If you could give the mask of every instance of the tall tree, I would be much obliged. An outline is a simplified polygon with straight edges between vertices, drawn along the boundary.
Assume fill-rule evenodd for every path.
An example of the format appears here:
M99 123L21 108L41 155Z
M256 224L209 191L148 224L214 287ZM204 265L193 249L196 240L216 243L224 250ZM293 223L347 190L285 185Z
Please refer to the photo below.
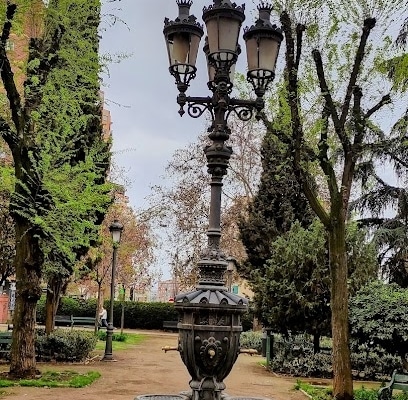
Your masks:
M10 374L17 377L31 376L37 373L35 361L35 316L36 304L41 294L41 281L45 266L69 268L80 248L89 246L89 234L95 222L97 212L101 212L109 199L105 188L101 188L96 195L97 203L91 204L92 183L103 185L108 153L101 143L93 147L91 136L100 134L100 105L98 114L94 108L97 103L99 86L94 86L94 90L89 90L88 97L84 97L68 111L73 115L69 123L61 111L54 119L54 112L66 104L60 100L69 96L60 87L60 98L50 101L53 91L48 85L51 81L56 86L68 83L51 77L69 51L61 46L64 33L69 37L72 7L82 4L89 13L90 25L94 27L99 19L99 1L87 2L50 1L45 9L42 1L34 3L42 8L44 17L36 30L37 36L30 39L28 45L28 60L23 69L24 83L24 92L20 93L21 86L15 76L6 46L10 37L13 20L18 21L17 10L21 11L22 19L27 18L23 11L32 9L33 2L21 0L16 2L8 1L4 10L3 26L0 44L1 77L9 103L9 112L0 117L0 133L12 152L15 174L15 186L10 205L10 209L15 225L16 255L14 261L17 285L17 291L10 370ZM86 219L85 204L89 211L93 206L97 211L91 218L76 230L67 231L61 218L65 216L73 228L79 217ZM72 190L83 195L87 202L75 209ZM85 73L76 75L75 85L79 93ZM85 38L93 33L84 29L84 40L77 44L86 47ZM97 53L97 40L89 45ZM72 55L79 54L81 50L71 51L71 62L75 59ZM99 71L98 63L96 59L95 80ZM53 104L52 112L44 106ZM68 64L62 62L64 68L68 68ZM95 60L88 60L91 65ZM80 113L76 107L82 108ZM69 135L72 130L75 134Z
M44 94L37 121L38 129L38 140L42 148L41 170L43 171L45 185L53 198L54 206L44 220L54 239L50 242L44 240L45 256L44 275L47 280L46 323L47 334L52 331L60 297L70 278L76 263L98 239L99 228L111 198L109 185L105 185L105 178L109 167L110 141L105 142L102 132L101 117L103 104L100 94L100 66L98 58L100 10L99 1L92 1L85 4L81 1L69 2L59 1L57 17L67 30L61 41L58 61L43 89Z
M51 70L56 64L58 50L63 30L62 26L44 27L46 34L41 38L31 38L29 45L29 51L24 99L19 93L6 49L6 44L10 37L10 32L17 5L7 0L0 45L1 77L9 102L11 114L11 124L4 117L0 118L0 132L10 149L13 156L16 183L10 207L15 223L16 247L16 256L14 262L16 272L17 290L10 372L14 376L33 376L36 372L34 338L36 304L41 295L41 270L43 255L40 249L40 241L44 236L41 227L36 221L36 217L44 215L51 206L51 200L43 185L41 172L38 167L39 159L36 143L36 133L32 113L37 111L42 98L41 87L45 84Z
M373 2L372 7L362 7L359 1L349 1L307 2L294 0L290 2L275 1L285 37L285 80L286 96L278 103L289 111L286 126L275 126L265 118L267 129L277 133L282 141L289 142L296 176L312 208L324 226L328 235L331 284L331 299L333 351L333 395L340 400L350 400L353 396L349 343L348 310L348 274L346 236L346 223L349 213L350 197L358 163L363 161L365 152L381 140L373 118L386 105L401 94L395 92L391 84L380 94L366 89L372 87L383 88L388 76L379 66L391 49L392 40L388 40L392 32L390 24L394 17L398 18L406 6L406 1ZM322 202L313 179L317 166L323 174L329 196L327 204ZM384 40L372 39L372 33L378 23L375 17L379 18ZM301 12L307 6L308 18Z

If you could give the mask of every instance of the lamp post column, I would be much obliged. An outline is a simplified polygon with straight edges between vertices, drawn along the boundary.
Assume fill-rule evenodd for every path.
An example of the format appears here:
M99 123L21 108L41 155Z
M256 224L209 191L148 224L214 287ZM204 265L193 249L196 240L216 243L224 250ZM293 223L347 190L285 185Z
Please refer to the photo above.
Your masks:
M104 355L103 360L108 361L113 360L112 343L112 338L114 329L113 322L114 301L115 287L115 280L116 270L117 256L118 244L114 242L113 249L112 274L111 280L110 297L110 303L108 324L106 338L105 352Z
M114 361L112 350L112 339L114 327L113 326L114 294L115 296L115 281L117 261L117 254L123 227L117 220L113 220L115 221L110 225L109 229L112 235L113 245L112 269L111 284L110 303L108 324L107 331L106 340L105 351L102 361Z

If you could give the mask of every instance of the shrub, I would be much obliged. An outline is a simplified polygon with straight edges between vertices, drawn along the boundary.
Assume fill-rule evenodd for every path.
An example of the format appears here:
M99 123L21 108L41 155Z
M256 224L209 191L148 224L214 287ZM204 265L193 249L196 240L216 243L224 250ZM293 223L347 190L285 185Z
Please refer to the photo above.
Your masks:
M351 360L354 377L358 379L371 380L378 380L376 381L386 380L392 374L393 370L400 367L400 361L399 357L388 353L381 347L372 343L370 344L359 344L355 341L351 341Z
M270 366L274 371L301 377L309 377L332 378L332 359L330 350L314 354L312 344L308 341L301 337L291 337L286 340L274 334L273 355ZM399 367L399 358L388 353L384 349L374 344L366 345L360 345L357 341L352 341L351 346L351 359L353 375L354 379L373 380L382 381L388 379L394 369Z
M262 332L260 331L245 331L247 332L242 332L240 336L240 344L241 348L250 349L254 349L258 351L258 354L261 354L262 350Z
M371 343L374 345L379 346L384 349L387 353L395 355L403 359L408 355L408 290L400 287L395 284L386 284L376 281L360 289L350 302L350 312L349 316L351 331L351 336L361 344Z
M282 352L277 358L275 355L271 362L270 366L272 370L278 372L295 376L304 377L332 378L332 358L330 354L320 353L314 354L312 352L308 354L302 354L294 358L286 359L282 356Z
M363 387L360 389L358 389L354 390L354 400L377 400L378 398L378 389L367 389Z
M95 348L98 338L93 332L77 330L56 329L54 332L47 336L43 330L38 330L36 337L36 355L39 360L74 361L83 361L90 353Z
M115 341L122 342L126 342L127 338L127 334L115 333L112 336L112 340ZM98 336L98 340L106 341L106 338L107 334L106 330L99 330L97 336Z

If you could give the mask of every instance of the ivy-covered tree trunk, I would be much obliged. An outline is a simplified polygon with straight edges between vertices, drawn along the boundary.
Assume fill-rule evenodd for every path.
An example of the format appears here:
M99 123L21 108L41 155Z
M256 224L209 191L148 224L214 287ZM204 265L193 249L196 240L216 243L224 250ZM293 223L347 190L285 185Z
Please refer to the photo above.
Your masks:
M38 238L32 230L32 226L23 220L16 218L15 231L16 229L16 254L15 261L16 279L17 285L15 310L13 324L13 338L11 350L11 361L9 374L16 378L23 378L32 377L37 375L35 353L35 335L36 313L36 305L41 295L41 261L42 255L39 249Z
M348 275L347 258L345 234L345 219L341 210L336 210L338 215L334 216L332 211L332 223L328 229L329 237L329 251L330 263L331 285L331 297L330 301L332 313L332 339L333 343L332 347L333 361L333 389L339 399L348 400L353 399L353 384L352 380L349 341L348 304Z

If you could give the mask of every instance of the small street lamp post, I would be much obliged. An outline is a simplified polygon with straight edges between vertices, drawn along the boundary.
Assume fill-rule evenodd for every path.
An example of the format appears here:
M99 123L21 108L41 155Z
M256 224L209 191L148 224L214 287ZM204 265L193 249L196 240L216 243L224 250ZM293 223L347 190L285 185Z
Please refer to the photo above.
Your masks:
M227 269L226 273L227 277L227 287L229 292L232 292L232 288L233 274L236 268L236 262L235 258L231 257L228 257L227 260Z
M121 236L123 230L123 226L116 218L113 223L108 227L111 233L113 245L112 271L111 282L110 304L108 325L107 329L105 351L102 361L113 361L112 346L112 339L114 327L113 326L113 312L114 306L115 284L115 280L117 261L117 253L120 242Z

